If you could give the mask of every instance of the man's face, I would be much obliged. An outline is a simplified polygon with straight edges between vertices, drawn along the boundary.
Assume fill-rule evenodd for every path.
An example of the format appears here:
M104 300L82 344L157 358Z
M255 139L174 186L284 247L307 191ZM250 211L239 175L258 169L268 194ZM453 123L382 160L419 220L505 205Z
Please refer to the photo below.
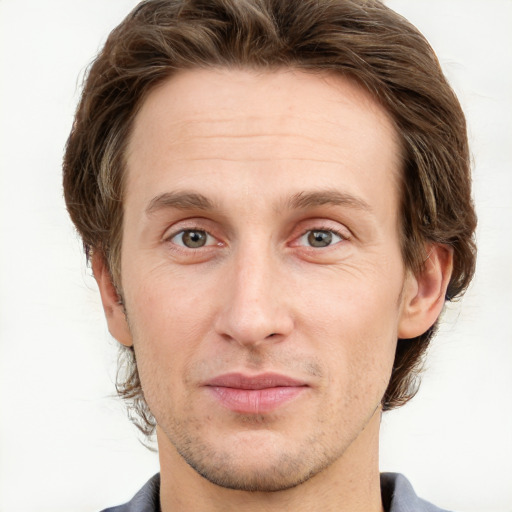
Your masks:
M388 383L410 277L403 267L399 239L399 146L395 131L385 111L355 84L341 77L288 70L273 72L196 70L181 72L152 91L138 113L127 153L127 173L122 253L122 289L144 395L158 423L160 448L170 457L183 460L212 482L239 489L273 490L291 487L341 460L370 424L378 425L378 407Z

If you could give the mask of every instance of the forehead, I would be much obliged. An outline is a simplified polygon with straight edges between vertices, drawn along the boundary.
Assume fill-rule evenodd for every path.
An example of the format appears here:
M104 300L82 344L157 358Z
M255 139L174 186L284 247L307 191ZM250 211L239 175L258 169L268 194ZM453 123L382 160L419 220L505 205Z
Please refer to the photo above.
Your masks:
M272 194L290 195L301 193L303 188L336 188L342 185L352 192L363 193L361 188L374 189L387 182L394 190L400 166L400 147L393 123L384 108L375 101L367 91L350 79L327 73L313 73L290 69L274 71L208 69L180 71L150 92L136 117L128 147L125 205L139 201L138 208L160 193L180 188L202 188L208 194L227 195L237 183L247 191L247 198L266 197ZM271 192L264 183L275 184Z

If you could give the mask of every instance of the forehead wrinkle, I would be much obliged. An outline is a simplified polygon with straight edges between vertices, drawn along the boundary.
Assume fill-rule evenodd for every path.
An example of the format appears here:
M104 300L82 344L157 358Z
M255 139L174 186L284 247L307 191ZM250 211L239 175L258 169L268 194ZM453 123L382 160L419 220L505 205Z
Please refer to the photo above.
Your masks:
M236 139L262 138L266 137L271 138L277 137L281 139L284 138L298 138L318 143L319 139L318 137L308 136L296 133L274 132L263 132L261 133L254 132L250 133L235 133L231 132L211 134L196 134L185 136L181 135L186 141L192 139L215 139L219 138ZM183 143L183 140L178 142Z
M235 158L207 156L209 157L177 157L172 160L176 162L196 162L207 161L205 162L214 161L237 162L278 162L282 161L287 162L305 162L322 163L339 165L339 161L333 160L305 157L304 158L298 157L272 157L264 158L260 157L249 159L245 157Z
M279 129L267 126L255 127L235 127L231 130L220 131L213 133L208 129L194 130L192 125L188 125L188 129L183 129L172 135L168 135L168 143L170 148L177 146L182 149L184 147L193 147L199 143L205 141L210 144L214 144L216 140L223 140L232 141L237 144L252 143L259 141L273 143L274 140L278 140L280 145L285 144L291 147L296 146L302 147L306 143L310 143L315 146L329 147L335 149L339 148L339 142L338 137L320 137L314 133L305 133L294 130L293 127L279 127ZM320 126L324 123L318 123Z
M302 130L296 128L303 125L324 127L328 125L350 132L354 128L340 120L333 121L327 114L320 119L306 115L298 115L294 113L278 114L243 115L237 113L228 117L219 116L215 117L210 117L201 112L196 114L188 115L183 119L175 119L170 116L171 120L166 120L166 131L168 135L174 133L170 140L178 144L196 139L204 139L229 138L236 139L270 137L300 138L318 144L319 138L311 129L311 134L307 134ZM325 144L337 146L338 142L336 138L330 139L324 136L320 140ZM212 133L212 127L217 126L221 129L216 133ZM276 125L272 122L281 121Z
M270 120L279 120L292 128L298 125L296 121L305 122L311 124L328 124L334 126L340 126L340 120L334 120L327 114L323 115L320 120L318 117L319 112L314 112L315 116L301 114L293 112L288 112L281 114L269 113L271 114L260 113L257 115L236 112L232 115L228 116L223 116L218 114L215 116L211 115L209 116L203 111L193 114L187 113L185 118L179 119L170 119L168 123L169 128L176 128L181 132L188 126L193 125L200 126L205 125L209 129L211 124L230 124L242 122L247 125L260 122L265 124Z

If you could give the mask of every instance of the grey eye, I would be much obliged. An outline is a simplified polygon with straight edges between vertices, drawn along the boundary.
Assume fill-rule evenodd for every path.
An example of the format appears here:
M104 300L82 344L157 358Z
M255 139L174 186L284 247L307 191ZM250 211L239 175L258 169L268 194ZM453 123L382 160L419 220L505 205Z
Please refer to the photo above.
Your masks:
M206 245L208 241L209 236L207 232L199 230L184 230L176 234L171 240L178 245L193 249L202 247Z
M309 245L310 247L321 248L327 247L335 243L342 241L342 237L334 232L329 230L310 230L304 234L301 238L301 243L305 245Z
M329 245L332 241L332 233L327 231L310 231L307 238L309 244L313 247L325 247Z

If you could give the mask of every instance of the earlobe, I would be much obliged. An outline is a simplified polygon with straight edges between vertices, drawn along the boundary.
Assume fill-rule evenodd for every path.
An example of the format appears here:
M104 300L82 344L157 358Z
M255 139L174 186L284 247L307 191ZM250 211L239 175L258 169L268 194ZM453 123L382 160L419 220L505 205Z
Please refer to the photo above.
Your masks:
M101 254L95 253L92 257L92 266L93 274L99 289L102 303L110 333L118 342L126 346L132 346L133 344L131 333L128 324L123 304L117 290L112 281L111 274L105 262L104 258Z
M444 306L446 292L452 272L453 262L453 251L451 247L440 244L434 244L427 247L427 256L422 269L417 275L410 274L406 279L403 295L402 311L398 328L398 337L402 339L414 338L426 332L437 320Z

